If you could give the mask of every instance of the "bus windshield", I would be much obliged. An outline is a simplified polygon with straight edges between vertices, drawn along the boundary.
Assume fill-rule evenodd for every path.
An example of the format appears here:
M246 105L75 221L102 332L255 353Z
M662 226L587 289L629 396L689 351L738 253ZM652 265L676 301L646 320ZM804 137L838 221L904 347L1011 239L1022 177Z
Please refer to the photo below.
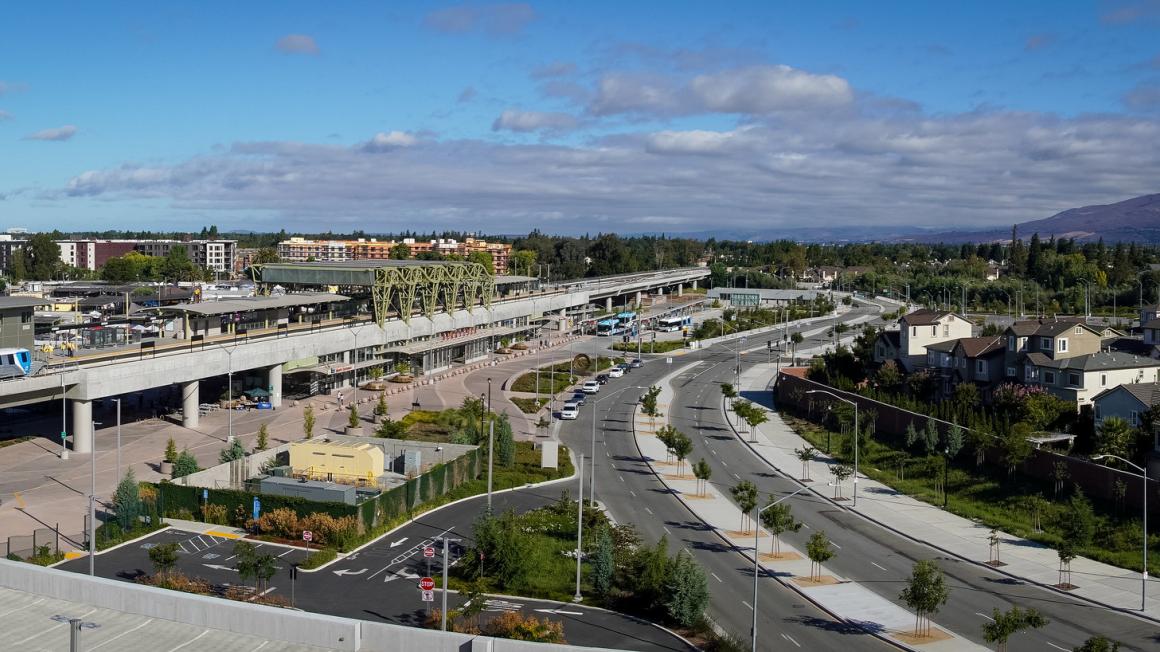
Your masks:
M602 320L597 323L597 336L608 336L617 334L620 330L620 322L615 318Z

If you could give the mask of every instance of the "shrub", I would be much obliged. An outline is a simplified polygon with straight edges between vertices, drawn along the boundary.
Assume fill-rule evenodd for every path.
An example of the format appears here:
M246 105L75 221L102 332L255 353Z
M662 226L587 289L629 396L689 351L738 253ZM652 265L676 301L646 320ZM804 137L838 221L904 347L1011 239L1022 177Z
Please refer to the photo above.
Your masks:
M187 476L197 472L201 470L195 457L187 450L183 450L177 457L173 464L172 478L177 478Z
M123 530L132 530L138 523L142 508L138 484L131 468L129 469L118 485L114 494L113 500L117 521Z
M299 564L300 568L309 570L317 568L334 560L337 556L337 549L329 547L319 549L311 553L304 561Z
M289 539L298 537L302 530L297 513L291 508L277 508L261 514L257 522L259 530L263 533Z
M226 507L224 505L210 504L203 504L202 511L203 522L212 523L220 525L229 525Z
M562 644L566 642L564 638L563 623L545 618L541 620L533 616L526 616L517 612L506 612L489 621L480 629L484 635L496 637L527 641Z

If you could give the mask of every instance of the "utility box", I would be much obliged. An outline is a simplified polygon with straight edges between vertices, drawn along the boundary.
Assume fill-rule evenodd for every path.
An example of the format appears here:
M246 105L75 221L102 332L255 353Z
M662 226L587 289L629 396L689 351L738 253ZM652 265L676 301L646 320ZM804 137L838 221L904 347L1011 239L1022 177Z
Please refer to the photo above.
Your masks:
M259 483L259 490L261 494L298 497L317 502L337 502L352 505L356 504L357 493L355 486L318 481L276 477L263 477Z
M554 469L558 468L559 443L555 441L545 441L540 444L541 450L541 468L550 468Z
M418 476L421 472L421 450L413 449L401 451L403 452L395 458L392 470L405 476Z

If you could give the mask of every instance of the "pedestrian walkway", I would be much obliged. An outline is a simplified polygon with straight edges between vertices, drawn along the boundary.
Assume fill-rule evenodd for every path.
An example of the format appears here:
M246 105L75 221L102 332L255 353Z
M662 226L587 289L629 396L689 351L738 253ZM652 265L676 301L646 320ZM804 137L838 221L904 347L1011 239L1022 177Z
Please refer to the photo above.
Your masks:
M922 637L913 636L915 618L912 613L868 589L835 573L824 566L811 574L812 563L804 552L784 542L775 543L771 534L761 528L757 535L757 552L754 548L754 526L735 504L710 482L700 489L687 461L682 465L667 454L664 446L655 435L655 429L664 424L665 418L656 423L638 410L634 414L634 434L641 453L664 484L702 521L711 527L733 547L751 559L755 551L765 575L772 576L837 618L903 647L931 652L981 650L986 649L932 622L930 634ZM657 384L661 389L657 404L669 404L675 396L670 381L688 370L686 366L670 374Z
M835 503L887 528L965 560L981 564L990 560L989 527L898 492L881 483L860 475L857 482L858 500ZM751 433L735 434L772 467L792 478L810 477L817 485L832 477L828 470L837 461L822 454L805 468L793 451L810 445L789 427L773 407L771 394L764 391L773 383L774 366L758 363L741 375L741 391L769 410L769 420ZM1142 575L1080 556L1071 563L1072 583L1079 586L1065 593L1109 607L1140 614ZM999 556L1002 566L988 565L992 570L1049 588L1059 582L1059 559L1056 550L999 530ZM1160 586L1149 577L1144 617L1160 621ZM844 489L844 495L851 496L853 480ZM814 492L828 500L829 495L815 488Z

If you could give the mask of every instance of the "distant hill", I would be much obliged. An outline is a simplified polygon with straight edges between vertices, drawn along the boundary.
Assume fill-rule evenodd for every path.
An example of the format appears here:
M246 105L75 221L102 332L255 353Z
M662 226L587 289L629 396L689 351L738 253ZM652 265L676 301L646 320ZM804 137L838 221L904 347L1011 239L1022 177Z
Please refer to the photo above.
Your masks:
M1160 244L1160 194L1150 194L1107 205L1096 205L1069 209L1048 218L1018 224L1018 232L1021 238L1027 238L1037 232L1044 239L1050 236L1072 238L1082 241L1093 241L1102 237L1106 242L1130 241L1151 244ZM1010 239L1010 228L993 230L932 233L914 237L904 237L896 240L928 242L985 242Z

